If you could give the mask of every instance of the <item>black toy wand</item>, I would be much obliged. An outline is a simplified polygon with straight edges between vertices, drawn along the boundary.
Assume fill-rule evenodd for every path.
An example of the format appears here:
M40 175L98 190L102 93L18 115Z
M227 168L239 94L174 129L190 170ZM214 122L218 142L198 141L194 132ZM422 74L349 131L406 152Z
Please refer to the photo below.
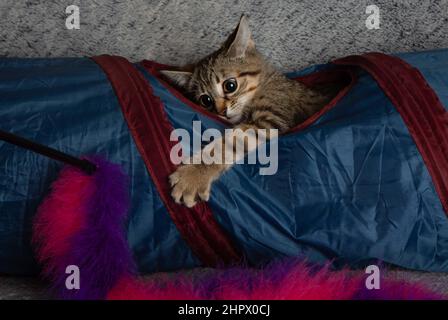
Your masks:
M43 145L35 142L13 134L0 130L0 140L2 140L15 145L32 151L55 160L71 165L80 169L90 175L96 171L96 166L91 162L85 159L80 159L52 148Z

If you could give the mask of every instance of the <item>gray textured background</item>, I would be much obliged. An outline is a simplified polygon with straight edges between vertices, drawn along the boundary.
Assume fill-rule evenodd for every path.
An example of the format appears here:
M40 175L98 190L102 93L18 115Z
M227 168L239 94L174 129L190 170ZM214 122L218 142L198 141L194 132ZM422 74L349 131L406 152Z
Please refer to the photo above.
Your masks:
M180 64L200 57L215 49L225 38L235 26L242 12L249 15L256 43L262 52L269 57L283 70L291 70L344 55L369 51L397 52L448 47L448 0L355 0L249 1L235 0L231 1L173 0L159 1L141 0L0 0L0 55L18 57L90 56L105 53L122 55L133 60L151 59L164 63ZM71 4L79 5L81 26L80 30L67 30L65 26L65 7ZM365 12L367 4L375 4L380 8L381 22L379 30L368 30L365 25L367 16Z
M257 47L282 70L296 70L313 63L318 63L349 54L370 51L397 52L441 48L448 48L448 0L392 0L358 0L248 1L235 0L231 1L176 0L166 1L137 0L0 0L0 56L15 57L37 57L90 56L104 53L122 55L134 61L150 59L163 63L180 64L197 59L217 48L234 27L242 13L248 13ZM0 299L37 298L44 297L41 283L35 279L0 277ZM426 282L436 290L448 293L448 275L398 271L394 271L394 276L414 281L419 280ZM81 30L67 30L65 26L66 17L65 8L72 3L80 7ZM365 25L367 16L365 12L367 4L376 4L380 9L380 30L368 30Z

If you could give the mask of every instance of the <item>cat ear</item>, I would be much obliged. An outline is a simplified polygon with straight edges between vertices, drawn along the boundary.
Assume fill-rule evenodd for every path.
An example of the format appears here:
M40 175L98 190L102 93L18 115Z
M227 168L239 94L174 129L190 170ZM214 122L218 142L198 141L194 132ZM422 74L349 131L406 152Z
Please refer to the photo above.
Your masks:
M248 50L255 48L255 45L250 30L247 16L242 15L240 19L239 23L237 27L227 40L226 43L227 50L227 54L233 57L241 57L245 55Z
M169 80L174 83L180 86L181 87L185 87L188 83L192 77L192 73L187 71L183 71L165 70L160 70L159 72Z

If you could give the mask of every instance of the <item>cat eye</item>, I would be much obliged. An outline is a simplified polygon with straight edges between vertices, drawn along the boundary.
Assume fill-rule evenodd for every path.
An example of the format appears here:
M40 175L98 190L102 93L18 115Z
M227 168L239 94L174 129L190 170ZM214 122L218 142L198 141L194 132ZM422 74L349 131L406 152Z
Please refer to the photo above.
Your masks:
M208 95L204 94L200 96L199 100L200 104L206 108L210 108L213 107L214 103L214 100Z
M238 86L237 84L237 80L235 78L231 78L225 81L224 81L223 85L223 89L225 93L231 93L235 92Z

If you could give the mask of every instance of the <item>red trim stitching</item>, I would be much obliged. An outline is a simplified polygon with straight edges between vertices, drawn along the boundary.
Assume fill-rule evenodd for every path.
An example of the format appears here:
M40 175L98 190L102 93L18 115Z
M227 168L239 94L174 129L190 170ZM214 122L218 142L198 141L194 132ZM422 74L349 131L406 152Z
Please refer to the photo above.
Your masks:
M163 104L158 97L153 95L151 86L143 76L129 61L121 57L103 55L92 58L103 70L109 79L122 108L123 113L138 149L166 207L172 219L180 233L192 250L206 266L218 266L224 264L234 264L241 261L241 255L237 250L229 237L221 228L216 221L207 203L202 202L190 209L184 206L176 204L171 198L168 177L176 168L169 159L170 150L174 143L168 140L173 129L166 116Z
M354 71L349 68L337 68L339 69L334 69L318 71L307 75L294 78L296 80L310 87L319 84L327 83L338 80L345 76L351 79L350 81L325 107L302 123L293 128L290 129L286 134L297 132L305 129L314 123L319 118L337 104L351 89L357 81L357 77ZM152 61L145 60L141 62L141 64L149 74L156 78L169 92L179 100L199 113L216 121L228 127L233 125L216 114L207 110L188 99L179 91L173 86L162 78L159 72L162 69L173 69L174 67L157 63Z
M361 67L373 77L394 105L404 121L429 171L445 212L448 214L448 114L434 91L426 81L420 71L397 57L390 56L380 53L371 53L361 56L351 56L333 61L340 65L355 65Z

